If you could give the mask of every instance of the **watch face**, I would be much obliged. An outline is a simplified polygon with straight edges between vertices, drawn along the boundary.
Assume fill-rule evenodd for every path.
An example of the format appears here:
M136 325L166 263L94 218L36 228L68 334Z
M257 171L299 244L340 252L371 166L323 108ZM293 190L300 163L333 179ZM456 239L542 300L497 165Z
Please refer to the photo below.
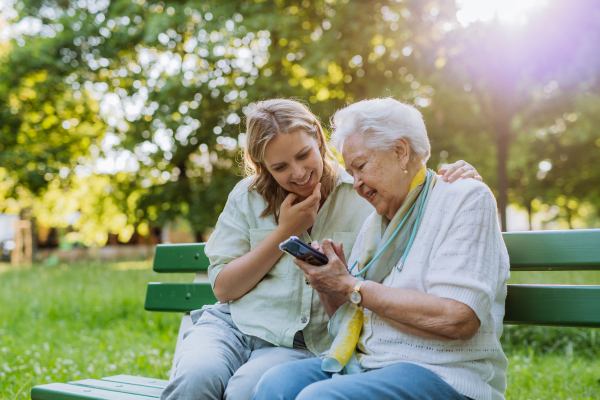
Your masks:
M361 302L362 298L360 293L356 291L354 291L350 293L350 301L355 304L359 304Z

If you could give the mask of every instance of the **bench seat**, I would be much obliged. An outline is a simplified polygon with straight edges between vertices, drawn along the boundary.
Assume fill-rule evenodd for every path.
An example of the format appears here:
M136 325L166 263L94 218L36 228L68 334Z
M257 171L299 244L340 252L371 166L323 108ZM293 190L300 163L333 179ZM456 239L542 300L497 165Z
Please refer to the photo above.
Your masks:
M516 325L534 325L584 327L600 327L600 286L546 285L508 285L504 323ZM600 270L600 229L589 230L547 231L502 233L510 257L511 271L563 271ZM206 275L209 262L204 253L204 243L193 244L159 245L156 250L153 269L161 273L196 272L196 277L192 283L149 283L145 303L145 310L152 311L186 313L217 301ZM66 383L53 383L34 387L31 392L32 400L90 399L107 400L130 400L157 399L168 381L164 380L124 375L118 375L97 380L90 379ZM182 321L177 344L181 342L183 332L192 324L187 314Z
M53 383L34 387L31 392L31 396L32 400L86 399L109 400L154 400L160 397L161 392L167 384L167 380L125 375L118 375L99 379L101 380L89 379L71 382L66 384L60 383Z

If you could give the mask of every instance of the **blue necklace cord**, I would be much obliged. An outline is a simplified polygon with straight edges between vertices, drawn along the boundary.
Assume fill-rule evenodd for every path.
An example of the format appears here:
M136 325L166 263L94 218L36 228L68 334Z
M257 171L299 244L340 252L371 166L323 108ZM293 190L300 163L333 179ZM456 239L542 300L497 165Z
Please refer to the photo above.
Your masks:
M403 268L404 263L408 255L410 249L415 238L423 208L424 202L427 196L429 187L429 174L427 174L426 187L424 188L425 192L422 198L418 213L413 230L406 249L397 267L398 271L401 272Z
M349 271L355 278L367 272L374 263L381 255L395 238L412 212L417 202L414 202L410 209L398 227L384 246L372 260L362 270L353 275L350 271L357 265L360 254ZM426 198L428 192L430 179L430 174L427 172L425 184L424 193L419 209L417 217L407 246L398 266L399 272L402 271L403 265L411 247L415 237L423 207L425 198Z

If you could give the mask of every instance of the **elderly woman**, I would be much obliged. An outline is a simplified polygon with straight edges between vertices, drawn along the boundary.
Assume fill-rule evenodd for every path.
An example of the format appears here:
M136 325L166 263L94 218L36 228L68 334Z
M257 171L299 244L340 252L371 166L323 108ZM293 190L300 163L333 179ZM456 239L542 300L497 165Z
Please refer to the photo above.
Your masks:
M355 191L375 207L376 211L364 222L347 264L340 244L325 239L320 247L313 244L327 255L329 262L326 266L313 266L298 260L294 261L318 294L330 317L329 331L334 341L331 350L321 357L285 364L269 370L259 383L255 399L502 399L506 388L507 361L500 344L509 266L508 256L498 225L495 199L486 184L470 179L448 184L424 167L431 152L422 115L412 107L388 98L359 102L335 113L333 141L343 155L346 169L353 178Z

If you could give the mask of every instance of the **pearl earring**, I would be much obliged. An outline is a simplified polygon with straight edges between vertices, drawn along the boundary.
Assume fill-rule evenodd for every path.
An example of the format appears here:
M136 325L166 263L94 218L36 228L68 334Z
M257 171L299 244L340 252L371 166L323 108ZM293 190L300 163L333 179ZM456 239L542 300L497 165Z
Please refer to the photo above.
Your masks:
M408 172L405 168L404 173L407 174L408 174Z

